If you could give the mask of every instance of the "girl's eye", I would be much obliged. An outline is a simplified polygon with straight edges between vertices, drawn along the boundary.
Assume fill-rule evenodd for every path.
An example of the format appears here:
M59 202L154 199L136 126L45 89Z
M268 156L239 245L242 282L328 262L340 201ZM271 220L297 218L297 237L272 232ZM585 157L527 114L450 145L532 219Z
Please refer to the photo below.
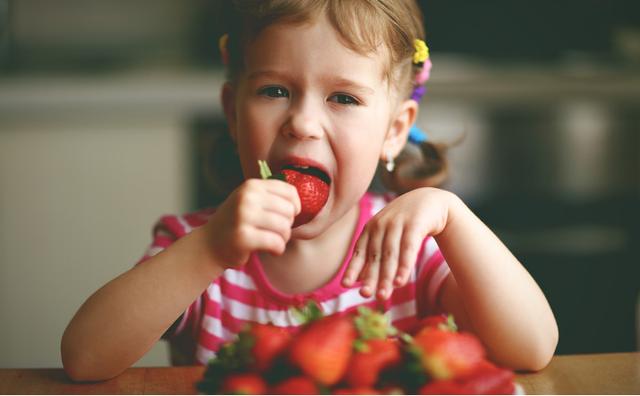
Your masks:
M278 86L270 86L262 88L258 91L258 95L262 95L273 98L286 97L284 98L289 97L289 93L288 90L282 87Z
M339 104L346 105L358 105L360 104L358 100L352 96L345 94L335 94L330 97L329 100Z

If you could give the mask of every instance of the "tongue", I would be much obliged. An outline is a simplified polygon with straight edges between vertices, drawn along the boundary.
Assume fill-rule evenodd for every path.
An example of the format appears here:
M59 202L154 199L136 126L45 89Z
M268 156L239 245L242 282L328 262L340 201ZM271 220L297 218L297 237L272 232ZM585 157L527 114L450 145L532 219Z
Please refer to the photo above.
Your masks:
M301 203L301 211L294 220L293 228L309 222L319 213L326 203L329 193L329 185L318 177L316 176L293 169L283 169L281 172L284 176L286 182L294 186L297 190Z

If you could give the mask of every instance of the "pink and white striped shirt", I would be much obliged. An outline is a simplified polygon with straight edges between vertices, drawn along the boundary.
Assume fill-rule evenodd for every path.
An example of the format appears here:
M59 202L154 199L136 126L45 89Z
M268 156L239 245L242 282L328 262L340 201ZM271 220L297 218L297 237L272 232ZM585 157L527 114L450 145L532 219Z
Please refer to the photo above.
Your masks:
M416 265L406 285L395 289L387 301L380 303L374 297L365 298L360 295L358 285L348 288L342 286L341 281L356 242L366 223L394 197L387 195L376 195L367 192L360 201L360 214L356 231L352 238L347 256L336 275L325 285L309 293L293 295L284 294L273 287L265 275L259 257L254 253L244 266L225 270L183 313L172 337L190 331L196 342L194 362L205 364L213 357L222 343L234 339L247 322L271 323L294 331L301 324L290 308L302 306L310 298L319 304L325 315L342 314L353 311L360 306L382 309L390 319L393 325L406 332L416 325L420 317L438 312L437 297L442 284L449 273L449 269L433 237L425 238L417 258ZM154 240L140 263L155 255L179 238L186 235L195 228L204 225L214 209L207 209L182 216L163 216L154 227Z

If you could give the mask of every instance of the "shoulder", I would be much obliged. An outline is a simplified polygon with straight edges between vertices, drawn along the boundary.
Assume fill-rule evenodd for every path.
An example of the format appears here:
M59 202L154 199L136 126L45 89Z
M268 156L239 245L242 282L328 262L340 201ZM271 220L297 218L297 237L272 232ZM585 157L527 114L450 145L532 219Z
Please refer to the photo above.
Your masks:
M390 192L383 193L367 192L362 199L362 203L363 207L367 208L371 216L373 216L386 206L389 202L393 201L397 196L397 194Z
M194 229L206 224L208 217L216 210L213 208L208 208L180 215L163 215L154 223L152 234L152 241L142 257L137 263L137 265L156 255L172 244L180 238L188 234Z
M215 208L205 208L192 212L178 215L174 214L161 216L154 225L153 230L153 234L163 233L168 234L177 239L190 233L194 229L206 224L210 215L215 212Z

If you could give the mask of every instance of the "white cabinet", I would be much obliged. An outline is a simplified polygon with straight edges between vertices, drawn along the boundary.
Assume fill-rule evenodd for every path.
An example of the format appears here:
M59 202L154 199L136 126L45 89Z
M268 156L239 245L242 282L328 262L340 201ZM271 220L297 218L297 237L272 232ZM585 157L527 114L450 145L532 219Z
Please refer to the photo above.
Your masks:
M57 80L47 79L0 81L0 316L2 323L0 342L0 367L61 367L59 348L61 336L68 322L84 300L100 286L132 266L141 256L150 240L152 223L162 214L186 211L189 202L191 165L186 121L192 112L209 106L216 112L218 84L216 75L194 78L161 77ZM139 364L153 366L168 364L167 347L160 342Z

